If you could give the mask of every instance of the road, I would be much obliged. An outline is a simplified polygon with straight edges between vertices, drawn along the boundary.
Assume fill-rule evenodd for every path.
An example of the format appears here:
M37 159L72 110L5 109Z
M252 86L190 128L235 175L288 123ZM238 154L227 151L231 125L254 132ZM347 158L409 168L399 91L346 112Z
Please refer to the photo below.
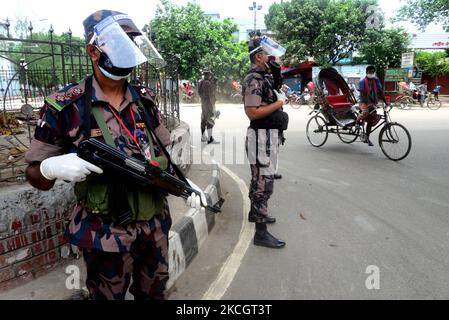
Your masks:
M382 153L377 143L377 135L373 136L374 148L359 142L347 146L332 135L322 148L313 148L306 139L305 130L309 110L305 107L295 110L286 108L291 118L286 143L281 149L279 172L285 177L275 183L275 192L269 203L270 213L278 218L276 224L269 227L270 232L286 241L286 247L278 251L251 245L253 226L244 221L240 202L230 209L234 217L231 226L228 218L218 219L217 230L213 230L198 258L179 281L172 299L195 299L208 298L265 300L270 299L449 299L449 145L449 110L444 108L437 111L423 110L393 110L391 117L406 126L411 133L413 144L410 155L401 162L390 161ZM242 181L248 185L250 177L248 164L238 164L244 150L237 142L236 151L229 148L229 137L235 136L237 141L244 135L248 122L240 105L217 105L222 114L216 125L217 137L223 144L214 147L216 156L220 158L219 148L225 145L227 150L222 152L222 165L232 176L225 175L234 193ZM211 146L200 148L199 133L200 108L196 106L182 106L181 118L190 124L194 139L195 153L210 152ZM225 158L234 152L234 161ZM217 252L223 252L222 256L217 256Z

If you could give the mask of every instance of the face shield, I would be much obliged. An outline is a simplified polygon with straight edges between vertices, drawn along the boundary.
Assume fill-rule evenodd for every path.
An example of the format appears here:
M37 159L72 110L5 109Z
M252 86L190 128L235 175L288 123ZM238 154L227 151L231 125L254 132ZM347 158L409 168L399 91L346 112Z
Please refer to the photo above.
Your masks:
M144 55L146 57L149 64L156 68L161 68L165 66L166 64L164 60L160 54L149 39L146 36L142 35L135 38L134 37L134 42Z
M270 38L266 36L262 36L260 40L260 45L249 53L250 55L260 50L262 50L267 53L267 55L276 57L280 57L284 55L286 51L287 50Z
M163 67L165 63L162 57L153 45L144 34L144 33L137 29L131 19L127 15L121 14L120 15L110 16L98 23L94 28L94 34L89 44L96 44L100 51L106 54L113 66L122 69L135 67L147 61L155 67Z

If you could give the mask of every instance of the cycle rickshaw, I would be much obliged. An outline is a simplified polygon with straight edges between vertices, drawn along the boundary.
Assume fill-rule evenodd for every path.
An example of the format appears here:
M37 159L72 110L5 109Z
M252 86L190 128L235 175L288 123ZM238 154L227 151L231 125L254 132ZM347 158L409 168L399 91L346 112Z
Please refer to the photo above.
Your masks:
M349 144L353 143L358 139L363 142L365 137L365 132L364 125L357 125L356 120L359 113L358 104L353 93L344 79L335 69L330 68L321 70L315 82L315 91L316 97L314 109L309 115L314 115L307 121L306 132L308 141L315 147L320 147L324 145L328 138L329 134L336 134L343 143ZM382 105L382 111L377 114L377 123L373 127L372 132L380 129L378 141L380 147L385 156L391 160L396 161L404 159L410 152L412 143L410 134L404 126L396 122L392 122L390 115L391 105Z

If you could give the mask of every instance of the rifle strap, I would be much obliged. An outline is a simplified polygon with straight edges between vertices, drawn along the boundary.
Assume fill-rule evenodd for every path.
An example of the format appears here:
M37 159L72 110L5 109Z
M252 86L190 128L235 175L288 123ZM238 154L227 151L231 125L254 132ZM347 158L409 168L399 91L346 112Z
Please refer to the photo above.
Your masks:
M116 147L115 142L114 144L113 138L101 113L99 106L94 106L92 109L92 113L101 131L106 143L112 147Z
M86 109L85 107L84 125L84 129L85 133L84 134L86 139L90 139L91 129L91 118L92 96L92 81L93 83L92 77L94 76L90 76L86 78L85 85L85 96L84 94L85 103Z
M144 121L146 126L151 133L152 135L155 139L159 147L167 159L169 164L173 169L178 177L180 179L184 182L190 185L182 172L177 165L175 165L172 161L170 156L168 152L160 140L154 132L153 128L151 127L151 123L147 113L144 106L141 101L142 100L138 100L139 109L138 107L138 109L140 114ZM149 140L151 140L151 137L149 137Z

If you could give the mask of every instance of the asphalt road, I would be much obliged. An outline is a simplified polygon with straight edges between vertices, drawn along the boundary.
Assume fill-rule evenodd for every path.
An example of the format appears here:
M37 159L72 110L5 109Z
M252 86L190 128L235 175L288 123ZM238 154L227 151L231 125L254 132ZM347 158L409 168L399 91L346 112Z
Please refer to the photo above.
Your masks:
M275 182L275 192L269 203L270 213L278 218L276 224L269 227L270 232L286 241L286 247L279 250L256 247L249 240L243 248L237 237L231 238L214 234L214 230L194 263L206 270L207 276L189 268L180 280L173 299L204 298L217 277L225 275L227 282L218 298L266 300L277 299L449 299L449 110L396 110L391 113L392 118L409 128L413 142L412 150L407 158L399 162L390 161L382 153L377 143L377 135L373 136L374 148L359 142L346 146L335 136L331 136L322 148L312 147L306 139L305 130L309 109L303 106L298 110L288 109L290 121L286 144L281 149L279 171L285 178ZM240 140L244 137L248 121L241 106L233 105L217 105L222 114L216 125L216 138L222 141L221 145L202 147L199 141L200 106L182 106L181 118L190 124L193 135L196 155L214 148L217 160L248 186L250 176L248 164L238 164L244 154ZM232 213L241 222L230 227L233 235L249 226L243 222L244 212ZM234 254L242 257L228 269L225 260ZM228 247L235 243L234 251L224 250L222 256L216 256L222 246ZM229 221L218 219L218 230L223 231ZM238 190L236 181L228 177L232 191ZM242 211L241 204L236 204L230 211ZM226 151L218 152L225 145ZM220 271L216 264L223 266Z

